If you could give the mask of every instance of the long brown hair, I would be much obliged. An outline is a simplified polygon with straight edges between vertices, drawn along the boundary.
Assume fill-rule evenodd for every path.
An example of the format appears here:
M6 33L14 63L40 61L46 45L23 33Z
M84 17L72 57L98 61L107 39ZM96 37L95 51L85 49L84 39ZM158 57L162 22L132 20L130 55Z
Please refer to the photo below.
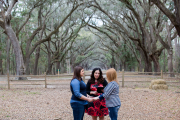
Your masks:
M79 80L80 81L81 81L81 77L80 73L83 68L84 67L78 66L77 65L74 69L74 74L72 79L76 79L75 78Z
M99 68L94 68L92 72L91 77L89 81L92 85L93 84L95 83L95 79L94 74L96 70L99 70L100 74L98 79L97 80L98 84L105 82L104 81L103 75L101 69Z

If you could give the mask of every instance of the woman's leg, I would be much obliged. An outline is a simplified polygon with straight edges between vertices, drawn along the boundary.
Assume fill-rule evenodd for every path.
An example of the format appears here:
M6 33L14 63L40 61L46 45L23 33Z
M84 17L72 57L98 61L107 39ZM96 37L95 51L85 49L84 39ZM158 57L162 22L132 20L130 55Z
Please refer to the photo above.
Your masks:
M111 120L117 120L118 115L118 111L120 107L121 106L118 106L114 107L110 107L108 108L109 112L109 117L110 115Z
M104 120L104 116L100 117L99 116L99 120Z
M92 120L97 120L97 116L92 116Z
M85 109L84 105L77 103L71 103L71 106L73 110L73 114L74 120L83 120L84 113Z

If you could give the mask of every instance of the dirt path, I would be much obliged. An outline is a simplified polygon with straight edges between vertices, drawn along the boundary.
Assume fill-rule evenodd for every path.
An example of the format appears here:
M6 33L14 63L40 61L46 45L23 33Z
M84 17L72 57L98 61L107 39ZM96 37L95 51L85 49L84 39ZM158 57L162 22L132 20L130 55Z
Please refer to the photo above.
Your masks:
M69 87L69 82L64 82L60 85L46 89L42 87L35 88L37 87L29 88L13 88L9 90L5 88L0 88L0 119L3 120L43 120L52 120L56 119L63 120L72 120L72 110L69 103L70 102L71 94ZM160 90L156 91L154 90L150 90L146 87L148 84L142 87L136 83L133 85L130 82L128 86L132 86L137 85L132 88L128 87L122 88L120 86L120 96L122 104L121 108L120 108L118 120L123 120L162 120L160 119L167 120L180 120L180 93L180 89L177 87L169 87L169 90ZM85 114L84 120L91 120L91 117ZM105 120L110 120L108 115L107 117L106 115Z

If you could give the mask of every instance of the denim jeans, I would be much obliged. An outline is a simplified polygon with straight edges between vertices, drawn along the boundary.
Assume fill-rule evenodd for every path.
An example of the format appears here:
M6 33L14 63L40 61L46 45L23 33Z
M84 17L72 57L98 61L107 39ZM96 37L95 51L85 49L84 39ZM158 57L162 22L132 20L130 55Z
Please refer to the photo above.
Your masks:
M118 115L118 111L120 107L121 106L118 106L114 107L108 107L109 115L111 119L112 120L117 120Z
M71 103L71 107L73 110L73 114L74 120L83 120L85 110L85 106L81 104L77 103Z

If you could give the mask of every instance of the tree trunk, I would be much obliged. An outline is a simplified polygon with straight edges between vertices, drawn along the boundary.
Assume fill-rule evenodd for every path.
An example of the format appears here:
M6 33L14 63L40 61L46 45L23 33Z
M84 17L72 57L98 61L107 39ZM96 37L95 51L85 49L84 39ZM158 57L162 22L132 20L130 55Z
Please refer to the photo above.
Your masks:
M71 69L71 73L75 72L74 71L74 67L71 63L70 65Z
M58 61L57 63L56 61L56 65L57 71L59 69L60 71L60 61Z
M144 51L142 52L140 52L145 65L144 68L144 72L152 72L152 66L151 61L146 52Z
M121 72L123 68L122 67L122 63L120 63L119 68L120 66L120 70ZM107 69L108 69L108 68L107 67Z
M54 64L53 67L53 74L56 75L56 69Z
M52 74L52 66L53 64L51 62L51 57L50 46L50 42L48 42L48 67L47 74Z
M175 58L174 69L177 71L175 72L180 72L180 70L179 66L180 62L179 63L180 59L180 43L177 37L175 40L175 56L174 54Z
M25 72L27 76L28 75L30 74L30 70L29 66L30 62L30 57L28 57L30 56L26 57L26 63L25 61L26 70Z
M126 71L126 67L125 63L126 65L125 61L122 61L122 70L123 68L125 72Z
M56 66L57 74L59 69L59 75L61 72L60 61L56 62Z
M169 48L167 49L168 53L168 72L173 73L173 62L172 64L173 56L173 50L171 42L171 32L170 27L167 22L166 26L167 32L168 44ZM170 77L174 77L174 74L170 74Z
M40 55L40 45L39 45L36 50L35 61L34 70L33 74L35 75L39 74L37 73L38 71L37 70L39 57Z
M3 73L3 69L2 62L2 51L0 51L0 75L4 74Z
M168 72L173 73L173 60L172 62L173 58L173 53L172 48L168 50ZM174 74L170 74L170 77L174 77Z
M11 44L9 39L7 39L7 43L6 48L7 54L6 52L7 56L7 73L11 73L9 72L10 64L10 50Z
M165 49L164 51L164 65L163 63L164 67L163 65L164 72L166 72L166 68L165 59Z
M50 59L52 59L48 57L48 67L47 74L52 74L52 68L53 64L52 64Z
M60 66L61 70L60 73L66 73L66 67L65 60L62 60Z
M24 73L25 65L24 67L24 62L21 49L17 38L15 33L11 26L10 21L11 20L7 18L5 21L5 29L6 33L10 40L12 44L14 50L16 63L16 75L23 75Z
M12 50L13 54L13 58L12 62L13 66L12 64L13 68L13 74L14 76L16 72L15 61L14 50Z
M159 56L157 55L152 55L152 60L154 64L154 72L160 72L159 58ZM161 73L155 73L155 75L159 75Z
M139 62L138 60L138 72L142 72L142 67L143 69L141 59Z

